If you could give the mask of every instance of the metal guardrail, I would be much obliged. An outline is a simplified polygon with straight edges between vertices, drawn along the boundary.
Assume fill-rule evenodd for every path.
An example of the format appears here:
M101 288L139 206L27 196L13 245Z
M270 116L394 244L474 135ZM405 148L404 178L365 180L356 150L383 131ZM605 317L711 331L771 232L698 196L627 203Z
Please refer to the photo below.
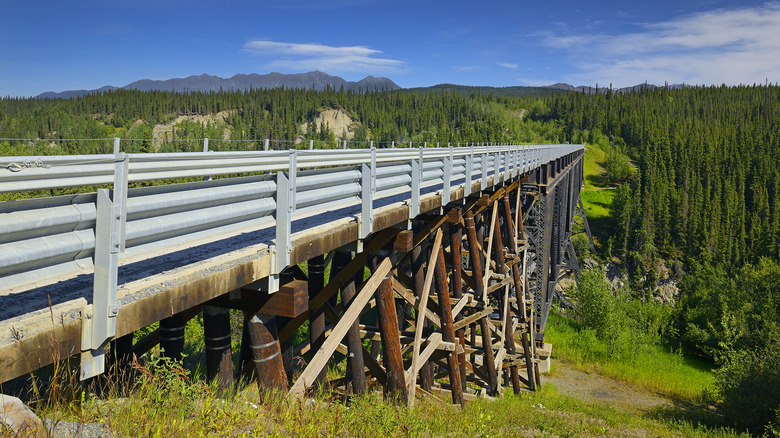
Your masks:
M410 205L410 219L420 214L420 195L423 188L440 185L444 205L450 201L452 189L462 186L467 197L475 180L485 190L489 176L513 177L580 149L582 145L497 145L450 148L408 148L128 154L30 157L0 157L0 193L110 184L114 190L100 189L92 193L0 202L0 290L15 289L33 281L94 269L92 316L87 318L92 325L82 342L82 378L102 373L102 348L115 334L117 281L120 255L126 257L179 244L275 222L275 240L270 247L271 261L270 291L279 290L279 273L290 263L292 218L315 211L360 205L360 239L367 237L372 231L375 200L398 195ZM128 183L158 180L174 180L186 178L206 178L202 181L133 188ZM215 180L212 176L232 176Z

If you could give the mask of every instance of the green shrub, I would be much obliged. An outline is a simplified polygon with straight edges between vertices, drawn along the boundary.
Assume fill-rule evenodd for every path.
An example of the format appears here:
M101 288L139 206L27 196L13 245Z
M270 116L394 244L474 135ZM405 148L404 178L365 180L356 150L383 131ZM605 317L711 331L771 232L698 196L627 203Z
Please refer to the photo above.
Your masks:
M577 311L583 328L582 333L592 329L599 341L606 344L608 355L613 358L620 358L626 360L635 360L641 349L646 346L660 343L669 325L671 310L666 306L649 301L644 301L633 297L626 288L613 293L607 282L602 268L584 270L579 279Z
M780 341L776 338L773 343L759 350L731 350L726 353L724 365L716 373L716 384L721 400L718 409L729 424L741 429L746 429L753 433L765 433L777 436L777 427L780 423Z

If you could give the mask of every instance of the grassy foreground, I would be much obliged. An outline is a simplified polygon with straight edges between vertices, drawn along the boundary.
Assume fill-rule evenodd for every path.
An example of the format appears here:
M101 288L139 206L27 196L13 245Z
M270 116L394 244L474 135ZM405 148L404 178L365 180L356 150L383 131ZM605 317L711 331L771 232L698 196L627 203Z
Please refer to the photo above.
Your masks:
M560 394L552 384L545 384L537 394L508 395L493 401L481 399L462 409L434 399L422 399L414 408L398 407L374 392L345 405L320 395L313 399L297 399L278 394L266 396L262 403L253 384L226 396L219 394L216 388L187 378L186 372L176 366L163 365L152 372L147 368L142 368L134 388L123 397L103 400L89 395L75 413L58 420L86 423L102 422L121 436L177 437L182 436L354 436L358 437L401 436L659 436L736 436L729 431L706 429L687 421L659 420L624 412L595 403L586 402ZM58 415L50 412L49 417Z
M176 362L152 357L126 375L76 390L60 384L60 389L76 398L49 393L50 400L37 414L56 422L103 423L120 436L132 437L231 436L271 436L300 437L319 436L392 437L415 436L605 436L714 437L739 436L729 430L700 425L694 420L681 415L652 412L642 415L561 394L553 383L544 383L540 391L516 396L508 389L503 397L493 400L480 399L461 409L446 401L430 398L419 399L414 408L400 407L383 399L377 387L366 396L352 399L348 403L320 394L311 399L292 398L284 394L267 394L261 399L254 384L242 384L231 394L220 393L215 385L209 385ZM600 359L590 346L577 340L573 329L568 329L565 317L554 316L548 326L548 339L554 343L555 360L621 379L633 385L679 399L693 400L697 391L709 386L711 378L706 370L698 370L674 353L648 352L648 357L621 367Z

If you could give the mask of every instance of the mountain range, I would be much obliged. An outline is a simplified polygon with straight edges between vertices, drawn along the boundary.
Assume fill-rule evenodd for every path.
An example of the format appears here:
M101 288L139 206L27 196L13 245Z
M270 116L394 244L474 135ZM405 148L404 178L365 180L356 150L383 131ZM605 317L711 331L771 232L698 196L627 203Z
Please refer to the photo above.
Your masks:
M229 78L222 78L217 76L204 74L164 80L141 79L121 87L107 86L92 90L73 90L58 92L47 92L40 94L36 98L73 98L92 93L99 93L119 89L133 89L143 91L194 91L205 92L226 90L268 89L277 87L323 90L329 86L337 90L342 89L354 91L397 90L402 88L388 78L368 76L359 81L352 82L318 71L307 72L309 73L285 74L274 72L267 74L237 74ZM409 91L456 92L470 92L474 91L504 95L543 95L552 92L566 92L571 91L588 93L606 92L608 88L584 86L577 87L564 83L558 83L542 87L525 87L521 86L503 87L485 87L442 84L433 86L408 89ZM646 88L651 90L662 87L646 83L612 90L613 92L624 93ZM680 88L691 87L685 83L667 86L671 88Z
M368 76L358 82L349 82L337 76L332 76L319 71L307 72L309 73L291 74L285 74L274 72L265 75L253 74L237 74L229 78L223 78L207 74L195 75L184 78L176 78L161 80L142 79L121 87L106 86L93 90L72 90L60 92L45 92L36 97L41 98L72 98L92 93L99 93L119 89L133 89L143 91L157 90L162 91L200 91L204 92L226 90L268 89L278 87L323 90L328 86L337 90L342 89L356 91L393 90L402 88L389 79L384 77Z
M645 83L629 87L617 88L612 90L613 93L625 93L639 91L643 89L651 90L667 87L671 89L677 89L693 87L693 85L685 84L679 84L659 86L652 84ZM609 88L601 87L581 86L575 87L569 84L563 83L557 83L552 85L541 87L544 88L571 91L583 92L588 94L593 93L605 93Z

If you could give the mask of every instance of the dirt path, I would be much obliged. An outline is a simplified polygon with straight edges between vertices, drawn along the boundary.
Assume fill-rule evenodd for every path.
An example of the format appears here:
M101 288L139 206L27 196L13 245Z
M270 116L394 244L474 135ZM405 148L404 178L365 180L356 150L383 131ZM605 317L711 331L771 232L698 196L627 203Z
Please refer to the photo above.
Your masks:
M588 373L574 369L566 364L559 361L556 365L555 373L551 376L543 376L543 381L549 382L556 386L560 394L577 398L584 401L601 403L626 412L643 413L660 406L672 406L672 402L654 394L633 388L622 382L594 373Z

